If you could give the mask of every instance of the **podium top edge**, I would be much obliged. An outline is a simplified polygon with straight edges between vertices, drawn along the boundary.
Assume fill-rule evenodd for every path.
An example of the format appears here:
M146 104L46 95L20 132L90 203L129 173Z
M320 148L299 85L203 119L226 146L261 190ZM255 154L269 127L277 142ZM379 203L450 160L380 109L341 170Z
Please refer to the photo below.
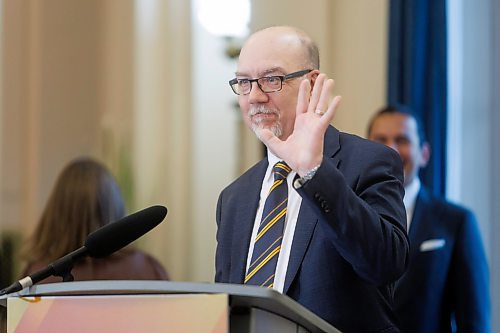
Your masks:
M35 285L18 292L6 295L0 297L0 305L5 305L7 299L13 297L88 295L128 295L161 294L229 294L231 306L245 306L259 308L270 311L289 318L300 316L300 323L313 332L324 332L341 333L331 325L304 307L287 296L280 293L276 290L253 286L220 283L180 282L156 280L93 280L89 281L66 282Z
M217 283L178 282L159 280L93 280L87 281L66 282L34 285L21 291L0 297L0 298L15 297L38 296L51 296L83 294L98 294L102 295L125 294L154 294L197 293L228 293L232 294L267 297L279 297L280 293L274 290L251 286Z

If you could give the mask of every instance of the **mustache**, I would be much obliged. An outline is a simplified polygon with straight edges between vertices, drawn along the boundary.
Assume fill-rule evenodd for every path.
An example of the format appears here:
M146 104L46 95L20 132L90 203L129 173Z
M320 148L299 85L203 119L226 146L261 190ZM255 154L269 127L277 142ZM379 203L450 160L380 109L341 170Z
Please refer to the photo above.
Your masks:
M261 114L274 114L279 115L279 113L277 110L268 108L263 105L259 105L255 106L252 106L249 111L248 114L249 117L256 116L254 115Z

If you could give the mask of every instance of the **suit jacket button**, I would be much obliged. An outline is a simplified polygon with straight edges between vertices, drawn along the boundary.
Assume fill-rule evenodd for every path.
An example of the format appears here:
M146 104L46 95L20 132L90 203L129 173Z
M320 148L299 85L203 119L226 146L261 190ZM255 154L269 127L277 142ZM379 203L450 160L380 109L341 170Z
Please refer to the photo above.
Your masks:
M324 200L322 200L320 204L320 205L324 212L328 213L329 211L330 213L330 209L326 201Z

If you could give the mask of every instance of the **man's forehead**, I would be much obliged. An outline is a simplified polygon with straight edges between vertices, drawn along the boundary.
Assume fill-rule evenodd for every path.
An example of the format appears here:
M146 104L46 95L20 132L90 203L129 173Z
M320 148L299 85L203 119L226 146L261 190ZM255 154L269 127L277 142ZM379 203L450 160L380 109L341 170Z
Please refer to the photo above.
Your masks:
M415 120L411 117L403 114L397 113L391 114L384 114L376 118L373 124L373 130L381 134L386 133L386 134L393 133L410 131L416 129L416 124Z
M246 68L241 68L239 67L237 71L235 73L236 76L257 76L259 77L269 75L281 75L287 73L286 69L281 66L276 65L274 66L266 67L262 67L262 69L258 69L258 67L254 69Z
M297 35L289 33L287 34L280 34L271 30L258 33L250 37L241 50L238 62L238 72L246 71L251 68L252 70L262 72L269 69L278 68L284 69L290 65L299 62L304 62L306 53L304 48Z
M262 30L255 33L248 38L244 46L254 44L258 45L265 44L276 43L295 44L299 43L300 38L298 34L294 29L290 29L281 27L275 27Z
M278 47L270 49L263 49L247 50L247 52L241 54L238 63L236 73L244 75L253 75L251 76L271 74L282 75L289 73L292 70L296 70L304 61L297 54L283 48L276 48Z
M411 116L407 114L397 112L393 113L389 113L383 114L377 117L376 121L377 121L382 124L391 124L401 126L408 126L413 127L417 124L416 123L415 119Z

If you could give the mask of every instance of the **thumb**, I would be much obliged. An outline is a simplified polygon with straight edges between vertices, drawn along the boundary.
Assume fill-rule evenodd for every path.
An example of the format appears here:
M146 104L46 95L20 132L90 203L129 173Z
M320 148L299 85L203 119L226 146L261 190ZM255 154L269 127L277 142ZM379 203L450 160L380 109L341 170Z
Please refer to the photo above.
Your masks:
M261 128L256 131L256 134L259 140L275 155L279 157L279 150L280 144L282 141L277 137L275 135L272 131L266 128Z

